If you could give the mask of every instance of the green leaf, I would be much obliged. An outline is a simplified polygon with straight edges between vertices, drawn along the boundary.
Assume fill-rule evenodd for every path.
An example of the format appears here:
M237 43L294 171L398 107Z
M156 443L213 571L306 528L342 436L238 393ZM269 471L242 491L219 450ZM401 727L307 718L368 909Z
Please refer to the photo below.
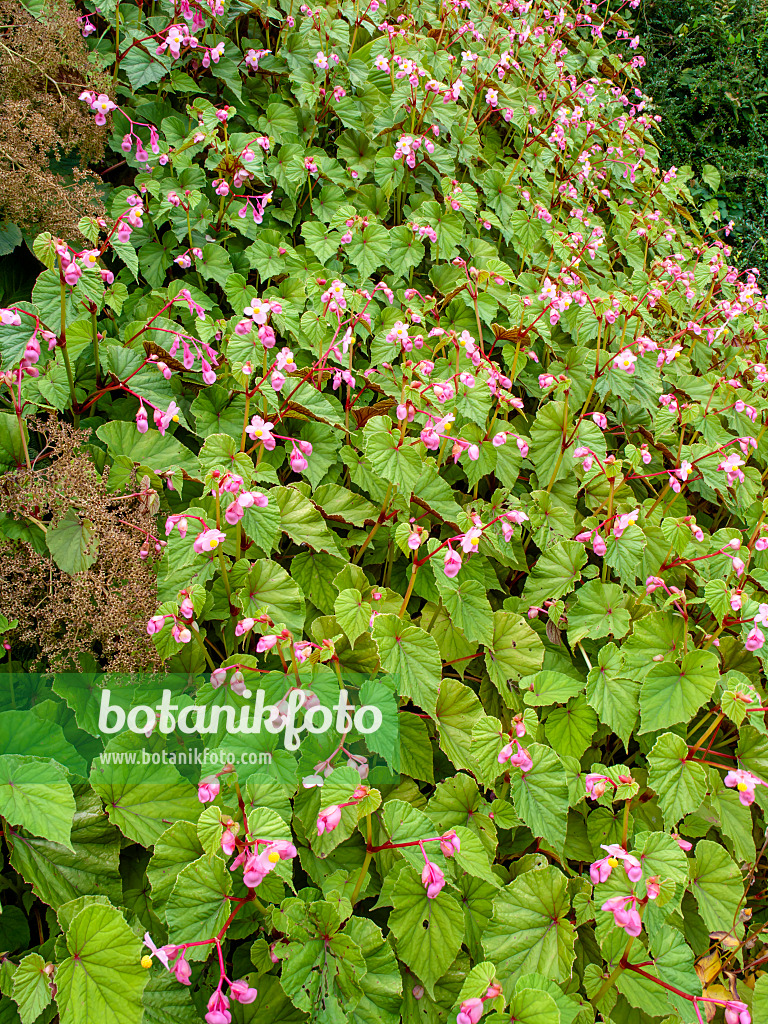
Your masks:
M0 757L0 813L10 825L21 826L33 834L71 848L70 836L75 808L75 800L64 769L54 761L45 758L3 753Z
M51 983L47 975L42 972L47 962L37 953L30 953L21 960L13 977L12 997L17 1003L22 1024L31 1024L38 1018L42 1011L52 1000Z
M105 753L125 756L123 761L101 759L94 762L90 775L90 783L104 801L111 821L129 838L145 846L151 846L175 820L196 821L202 808L198 800L195 788L169 763L152 763L152 757L145 763L141 753L153 751L143 735L128 732L116 737L107 744Z
M541 666L544 656L544 647L539 637L523 618L503 610L493 612L493 637L485 656L485 665L491 679L508 706L516 707L511 695L514 691L512 684L527 676L536 672Z
M86 1021L96 1020L105 1024L140 1024L143 1015L142 996L149 974L140 965L141 943L128 926L122 913L112 906L99 903L86 905L73 916L66 931L66 945L70 955L56 970L57 1002L60 1010L61 1024L82 1024ZM80 900L66 906L75 907L82 905Z
M641 733L657 731L683 721L690 721L696 711L711 697L719 677L719 657L710 651L694 650L684 656L680 665L670 662L655 663L645 678L640 695Z
M468 640L490 645L493 641L494 631L493 613L483 585L476 580L464 578L460 581L453 579L443 595L443 602L455 626L462 631Z
M570 606L568 612L568 641L573 645L587 636L591 639L596 639L611 635L619 639L629 631L630 617L626 607L627 600L620 586L616 584L603 583L598 580L591 580L578 590L575 596L575 603Z
M447 677L442 680L434 717L438 725L441 749L457 768L471 771L475 771L475 761L471 751L473 728L483 715L482 705L473 691L457 680Z
M560 1024L561 1015L556 1002L552 995L547 992L538 989L516 988L511 999L509 1007L505 1014L497 1016L506 1020L506 1013L511 1013L511 1019L520 1024Z
M411 699L425 711L431 714L435 712L442 673L442 667L437 643L432 636L419 627L406 624L395 614L379 614L374 621L372 635L380 656L382 669L394 676L399 693Z
M565 843L568 802L568 789L566 776L557 754L550 748L538 743L531 743L527 748L533 763L531 770L525 773L516 768L511 770L511 792L517 813L535 835L540 836L560 851Z
M48 528L46 535L46 543L58 567L64 572L71 575L85 571L98 559L99 538L93 527L93 523L88 519L80 519L74 508L70 507L67 512L56 525Z
M5 471L23 466L25 462L24 447L18 421L15 415L0 412L0 469ZM24 422L24 440L28 441L28 429Z
M71 845L65 846L58 843L11 832L13 848L11 863L33 888L41 900L56 908L84 895L105 896L114 903L119 903L122 897L122 881L119 870L120 835L107 819L98 796L87 786L77 786L75 791L76 811L71 832Z
M648 757L649 770L649 786L657 792L666 827L673 825L681 818L699 807L706 793L706 776L703 768L686 760L689 748L681 737L666 732L657 741Z
M154 908L158 914L164 914L165 907L181 870L197 860L203 853L195 825L187 821L178 821L160 835L155 843L152 857L147 868L147 877L152 890L152 899Z
M695 857L690 865L690 890L696 899L700 913L709 931L731 931L736 914L744 893L744 883L740 872L725 849L721 846L707 840L700 840L696 846Z
M383 225L376 223L370 223L366 228L354 231L352 239L345 247L345 253L347 258L358 270L363 281L369 277L376 269L385 263L390 248L389 233Z
M525 703L530 706L544 706L563 703L582 692L584 687L581 681L561 673L549 670L543 670L531 678L524 681L523 691Z
M101 425L96 431L97 436L106 444L111 455L115 457L123 455L127 457L135 464L145 466L159 473L167 471L171 467L182 469L192 477L200 479L200 463L193 453L168 433L161 437L158 431L150 430L144 434L139 434L134 422L112 421Z
M354 588L341 591L336 599L334 609L337 620L353 646L357 638L364 632L368 630L372 611L370 603L363 601L360 591Z
M399 1024L402 1001L402 980L396 959L389 944L383 937L380 929L369 919L353 916L345 926L344 933L359 947L367 969L359 983L362 990L362 998L348 1015L351 1024Z
M562 541L552 546L542 553L527 580L524 590L524 599L532 605L540 606L546 600L556 600L573 590L581 575L581 571L588 559L584 544L573 541Z
M363 437L363 450L372 470L378 475L395 486L402 494L409 496L414 490L424 469L423 461L416 447L411 443L401 441L399 429L395 429L391 421L376 415L367 423Z
M183 868L179 873L166 905L166 917L168 924L170 943L197 942L201 937L209 938L217 934L223 928L232 908L229 898L232 890L232 877L222 857L205 855ZM193 947L188 952L189 959L205 958L209 951L206 947Z
M600 720L618 735L627 750L630 737L637 723L638 711L638 698L640 683L623 675L624 667L623 653L613 644L607 644L599 650L597 664L589 672L586 690L586 697L589 704L597 713Z
M275 487L269 493L269 501L275 501L280 510L282 530L298 545L307 545L316 551L321 551L337 557L346 557L341 549L335 536L328 528L321 515L312 503L300 491L293 487Z
M298 640L303 631L305 612L305 604L303 596L298 586L283 567L271 559L262 559L254 562L238 584L238 588L235 595L244 615L255 617L264 607L276 625L280 623L284 624ZM245 563L239 561L238 568Z
M87 773L86 762L71 743L66 739L62 727L55 721L44 717L44 712L39 706L28 711L7 711L0 713L0 754L23 754L53 759L71 771L84 777ZM45 707L53 707L52 702L47 701Z
M508 884L493 900L493 917L484 934L482 943L486 958L496 964L498 976L507 989L525 972L535 971L560 983L569 978L574 957L575 929L568 917L570 907L565 876L553 866L526 872Z
M592 742L593 734L597 726L597 717L583 695L580 694L570 700L565 707L553 709L547 717L545 729L546 738L560 756L571 756L579 760Z
M768 975L765 974L758 978L753 991L752 1012L754 1021L768 1020Z
M464 931L464 917L458 901L444 889L434 899L430 899L416 871L408 866L399 875L392 892L393 908L389 921L390 929L397 942L398 955L422 983L429 994L433 997L435 984L447 970L461 947Z

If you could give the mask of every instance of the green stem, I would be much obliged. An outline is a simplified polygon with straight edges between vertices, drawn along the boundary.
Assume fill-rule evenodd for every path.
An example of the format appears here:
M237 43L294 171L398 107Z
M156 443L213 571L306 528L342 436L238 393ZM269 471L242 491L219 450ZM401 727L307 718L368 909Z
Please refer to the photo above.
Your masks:
M352 564L358 564L361 556L369 544L384 521L384 517L391 493L393 484L389 483L387 489L377 520L368 535L352 560Z
M363 864L350 899L353 907L357 899L367 874L368 867L372 858L373 853L372 848L372 827L371 814L367 814L367 848Z
M209 666L213 670L216 668L205 646L203 639L200 635L199 630L193 628L189 630L201 648L204 656Z
M92 319L92 324L93 346L97 389L100 385L100 365L99 344L97 322L95 308L91 315Z
M399 613L399 617L402 619L404 615L413 590L419 566L418 563L414 562L408 586Z

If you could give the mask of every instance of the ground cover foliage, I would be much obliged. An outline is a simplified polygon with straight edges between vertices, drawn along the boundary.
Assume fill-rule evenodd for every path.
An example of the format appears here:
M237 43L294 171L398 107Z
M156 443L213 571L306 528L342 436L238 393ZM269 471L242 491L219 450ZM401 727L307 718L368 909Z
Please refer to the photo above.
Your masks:
M754 276L736 268L717 220L701 235L685 167L659 171L659 127L642 94L642 53L622 13L560 3L347 3L319 7L104 1L81 21L95 76L72 84L122 167L99 216L83 215L78 238L41 233L33 244L40 266L31 297L0 309L4 673L0 685L0 815L3 827L0 1022L271 1022L639 1023L768 1020L764 899L768 752L763 664L768 615L765 305ZM146 717L138 731L119 727L131 705L155 703L165 688L179 707L222 712L214 732ZM355 719L323 734L309 729L342 699L377 708L377 732ZM226 726L261 688L276 728L242 736ZM103 688L110 687L117 733L98 727ZM293 751L280 730L293 714L308 727ZM233 767L200 767L202 751L236 759Z

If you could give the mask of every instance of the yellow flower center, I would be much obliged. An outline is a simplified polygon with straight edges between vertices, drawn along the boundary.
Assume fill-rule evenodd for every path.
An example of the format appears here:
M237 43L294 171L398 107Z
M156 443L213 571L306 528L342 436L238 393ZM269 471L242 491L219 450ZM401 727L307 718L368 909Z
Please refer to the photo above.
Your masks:
M475 537L474 537L472 538L471 539L471 543L474 547L475 546L479 545L479 538Z
M619 862L618 861L615 857L611 857L608 861L609 866L613 868L617 867Z
M273 851L268 854L268 859L270 863L274 864L278 863L280 859L279 854L275 851Z
M743 792L747 791L749 787L748 788L747 784L742 782L737 785L737 787L738 791Z
M172 418L173 422L179 422L179 417L178 415L174 415Z
M151 967L152 961L152 957L145 954L141 959L140 963L143 968L147 969Z

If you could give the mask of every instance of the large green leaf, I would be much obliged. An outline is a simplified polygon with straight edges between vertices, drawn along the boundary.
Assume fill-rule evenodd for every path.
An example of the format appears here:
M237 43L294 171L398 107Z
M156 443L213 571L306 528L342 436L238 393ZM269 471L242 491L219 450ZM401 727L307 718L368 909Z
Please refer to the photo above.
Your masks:
M364 959L367 971L360 981L363 996L348 1016L351 1024L399 1024L402 1001L402 980L394 953L377 925L367 918L352 917L345 926L344 932L358 947Z
M719 677L719 658L710 651L694 650L685 655L680 665L666 661L654 665L645 677L640 694L640 704L641 732L657 731L683 721L689 721L697 710L711 697Z
M198 838L197 829L193 823L186 821L177 821L156 839L152 857L147 868L147 875L152 891L153 905L157 913L162 914L180 871L202 856L203 849Z
M534 765L527 773L515 768L510 770L512 795L517 813L536 836L541 836L559 851L565 843L568 802L568 788L565 772L556 753L550 748L538 743L532 743L527 748Z
M297 544L308 545L316 551L326 552L333 556L344 557L344 553L340 547L335 535L331 532L317 509L300 491L293 487L275 487L269 493L269 500L277 503L281 518L281 529Z
M198 800L195 788L183 778L172 764L152 761L153 751L143 736L132 733L125 733L116 737L108 744L104 755L94 763L90 776L91 784L104 801L111 821L129 838L146 846L152 845L175 820L196 821L202 808ZM146 750L150 757L145 761L143 754Z
M236 596L244 616L257 616L264 607L276 625L282 623L298 638L302 635L305 613L305 604L303 596L298 586L284 568L274 561L268 559L256 560L240 582L238 578Z
M709 931L731 931L737 911L744 893L744 885L742 877L736 865L723 847L708 840L700 840L696 847L695 857L690 864L690 888L697 901L700 913Z
M434 713L436 706L442 671L440 656L436 641L421 628L406 624L395 614L379 614L374 621L373 638L379 653L382 669L393 676L399 693L410 698L427 713Z
M433 994L435 984L452 963L461 946L464 930L463 913L457 900L444 889L435 898L430 899L416 871L409 867L401 872L392 892L393 908L389 921L390 929L397 942L397 951L399 956L423 984L428 993Z
M536 633L521 617L504 610L493 612L493 637L485 655L485 665L490 677L507 705L511 707L516 706L511 694L514 689L513 684L522 678L536 672L541 666L544 656L544 646Z
M70 507L67 512L56 525L48 528L46 535L46 544L58 567L64 572L71 575L84 571L96 561L98 556L99 538L90 519L80 519L74 508Z
M707 788L705 771L701 766L687 761L688 747L682 738L670 733L664 733L657 741L648 757L650 786L658 794L660 806L667 826L673 825L685 815L697 809L704 798Z
M194 478L200 478L200 464L196 456L169 433L161 436L158 431L150 430L143 434L139 433L134 422L112 421L101 425L96 432L99 438L105 442L112 456L126 456L134 463L148 468L158 473L167 471L173 467L183 470Z
M556 981L566 981L570 976L574 955L575 929L569 918L569 902L566 877L553 866L529 871L509 883L494 899L492 919L483 936L485 957L497 965L497 974L508 992L520 976L532 970Z
M17 969L14 974L12 991L13 999L17 1003L22 1024L30 1024L38 1018L42 1011L52 1000L51 983L47 975L43 973L47 962L37 953L30 953L21 960Z
M587 560L585 545L573 541L562 541L552 546L541 554L526 582L524 590L524 598L532 605L540 605L547 599L553 600L561 597L573 590L581 575L581 571Z
M66 945L70 955L56 970L57 1000L61 1016L61 1024L90 1024L93 1020L105 1024L140 1024L143 1015L142 996L149 974L140 966L141 942L128 926L122 913L110 905L97 903L84 905L72 918L66 930ZM66 906L80 906L80 900Z
M571 645L586 637L597 639L610 635L619 638L623 637L629 629L630 619L626 606L627 600L620 585L603 583L598 580L592 580L582 586L575 595L575 602L568 610L568 640Z
M625 675L624 660L623 653L613 644L607 644L599 650L597 663L589 672L586 691L586 697L589 704L597 713L600 720L614 731L627 749L630 736L637 722L639 683Z
M170 941L175 944L197 941L202 938L211 938L220 932L232 909L229 898L232 888L232 877L225 862L220 856L203 856L182 868L177 878L167 902L166 911ZM209 951L204 947L193 947L188 954L193 959L198 954L204 958Z
M102 895L119 904L122 894L122 881L119 869L120 847L120 835L106 817L100 799L89 786L82 785L75 788L76 810L71 832L71 846L11 832L12 848L11 863L43 901L56 908L84 895Z
M10 825L21 826L34 835L56 842L71 849L70 835L75 808L75 800L64 769L54 761L45 758L4 753L0 758L0 813Z
M410 440L402 441L399 429L394 427L391 420L376 416L367 423L363 439L363 449L367 459L375 473L396 487L402 493L408 496L413 492L424 470L424 464L417 449Z

